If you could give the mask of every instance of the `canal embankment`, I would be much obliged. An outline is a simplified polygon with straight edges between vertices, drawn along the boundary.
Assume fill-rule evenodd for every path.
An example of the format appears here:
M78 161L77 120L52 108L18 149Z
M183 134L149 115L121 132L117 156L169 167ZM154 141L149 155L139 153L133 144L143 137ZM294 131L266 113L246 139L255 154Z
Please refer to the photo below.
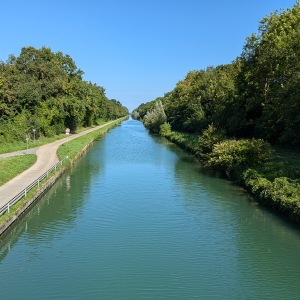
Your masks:
M0 217L0 235L8 229L24 212L35 201L50 187L54 184L57 180L80 156L84 154L93 142L107 132L107 131L121 123L126 117L106 123L102 125L79 133L68 138L68 140L60 140L50 144L42 146L37 151L37 162L30 168L0 187L1 196L0 201L1 207L3 207L18 194L25 190L24 196L13 206L8 208L6 212ZM66 158L68 158L63 164L48 176L30 191L26 192L26 188L39 178L54 165Z
M203 166L224 176L243 187L259 204L270 208L281 216L295 223L300 224L300 169L296 166L291 164L283 159L278 157L273 149L261 140L249 139L251 140L227 140L218 133L208 129L201 135L192 135L168 130L159 132L161 135L193 154L203 163Z

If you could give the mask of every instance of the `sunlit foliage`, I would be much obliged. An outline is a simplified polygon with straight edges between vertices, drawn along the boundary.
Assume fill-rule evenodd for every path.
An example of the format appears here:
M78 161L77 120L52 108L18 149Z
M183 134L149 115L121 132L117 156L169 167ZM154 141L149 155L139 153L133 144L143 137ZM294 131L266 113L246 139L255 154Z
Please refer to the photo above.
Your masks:
M128 115L128 110L116 100L110 100L106 97L104 88L90 82L84 81L82 77L83 71L78 68L71 57L60 52L54 53L48 48L36 49L32 47L23 47L18 58L11 54L6 62L0 62L0 141L5 142L24 139L26 135L32 136L33 129L35 129L36 137L44 136L48 137L63 132L66 127L70 128L72 133L79 127L86 127L97 123L99 119L106 120Z

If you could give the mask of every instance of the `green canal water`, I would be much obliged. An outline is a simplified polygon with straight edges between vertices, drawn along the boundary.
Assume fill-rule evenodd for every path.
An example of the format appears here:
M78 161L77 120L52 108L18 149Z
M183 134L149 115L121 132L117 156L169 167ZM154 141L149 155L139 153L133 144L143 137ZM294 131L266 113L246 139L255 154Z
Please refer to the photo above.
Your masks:
M128 120L112 130L100 140L30 209L26 215L1 238L0 249L0 288L1 299L240 299L300 299L300 239L299 228L291 225L272 213L256 204L236 186L226 180L212 176L202 171L201 166L193 157L162 138L150 135L139 121Z

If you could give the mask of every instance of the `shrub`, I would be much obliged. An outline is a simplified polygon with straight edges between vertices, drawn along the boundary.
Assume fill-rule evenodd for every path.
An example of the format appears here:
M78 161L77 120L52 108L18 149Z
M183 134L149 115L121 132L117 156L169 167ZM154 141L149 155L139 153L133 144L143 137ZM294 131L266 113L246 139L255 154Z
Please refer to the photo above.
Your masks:
M206 161L208 158L210 153L212 152L214 145L224 140L225 134L226 133L222 130L217 129L214 125L209 125L207 129L204 130L199 138L196 154L201 160Z
M140 116L138 111L136 110L134 110L132 114L132 118L138 120Z
M144 123L145 125L150 131L158 133L162 124L166 122L166 116L163 106L160 100L156 103L156 107L152 111L148 111L144 118Z
M221 171L225 171L228 175L235 168L248 168L253 167L263 162L270 157L271 152L271 148L270 144L260 139L243 139L241 140L225 140L219 143L215 144L207 162L205 164L208 166Z
M166 122L161 125L160 126L160 132L159 130L160 135L165 136L163 137L167 137L170 136L172 132L171 129L171 125L168 123Z
M288 216L292 220L300 222L300 203L299 199L300 191L300 184L296 180L292 180L286 177L279 177L274 179L274 181L271 181L265 178L259 173L255 170L249 168L243 175L244 183L246 187L260 202L272 207Z
M245 186L259 199L261 200L266 197L270 190L272 186L272 183L268 180L267 179L262 177L256 170L252 169L248 169L244 172L243 177Z

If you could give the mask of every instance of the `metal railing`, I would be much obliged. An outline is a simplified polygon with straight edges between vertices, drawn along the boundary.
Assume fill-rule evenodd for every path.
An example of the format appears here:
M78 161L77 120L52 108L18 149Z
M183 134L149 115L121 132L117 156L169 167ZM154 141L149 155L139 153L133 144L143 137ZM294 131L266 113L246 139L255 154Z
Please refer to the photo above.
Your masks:
M51 168L42 175L32 183L29 185L23 190L15 196L6 204L2 207L0 209L0 215L4 214L7 210L8 214L10 210L10 207L16 203L22 198L27 196L27 194L33 187L38 186L39 186L41 181L46 178L48 177L49 173L50 173L54 170L56 170L67 158L68 160L68 156L66 156L66 157L57 163Z

